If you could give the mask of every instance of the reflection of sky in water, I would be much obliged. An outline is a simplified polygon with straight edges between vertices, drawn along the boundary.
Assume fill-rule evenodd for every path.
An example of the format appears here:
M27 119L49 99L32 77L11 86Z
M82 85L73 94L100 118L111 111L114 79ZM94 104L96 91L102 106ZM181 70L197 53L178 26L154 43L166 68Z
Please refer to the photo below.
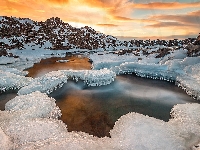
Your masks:
M63 70L71 69L78 70L89 70L91 69L91 65L88 61L88 58L87 58L82 55L83 56L76 55L68 56L61 58L56 57L44 59L41 60L40 63L34 64L35 65L31 68L26 70L30 71L29 72L28 76L35 77L39 77L47 73L52 71ZM57 62L57 60L69 60L68 62L64 62L64 63Z
M166 121L170 118L170 111L173 106L178 103L183 103L196 102L187 95L180 89L172 83L162 81L146 79L129 75L117 76L116 81L111 84L106 86L96 87L88 87L84 85L82 81L76 82L70 81L62 88L58 90L51 94L57 101L57 105L61 108L63 115L61 119L67 124L69 131L75 130L80 131L84 131L89 133L100 137L105 135L109 136L108 132L113 126L115 121L121 116L130 112L137 112L146 115L152 116L159 119Z
M55 91L49 95L56 99L56 103L60 108L63 114L61 119L66 123L69 131L82 131L101 137L105 136L109 136L109 132L113 127L116 120L122 116L130 112L137 112L146 115L152 116L159 119L166 121L170 118L170 111L174 104L183 103L196 102L182 91L172 83L162 81L146 79L130 75L117 76L116 81L107 86L93 87L89 87L85 86L83 82L79 81L79 82L70 81L63 87ZM87 58L79 58L75 56L60 58L51 58L43 60L38 64L35 64L33 68L27 69L30 71L29 76L35 77L40 76L48 72L61 69L74 69L78 70L83 69L91 69L91 64L89 63ZM4 110L5 103L10 99L16 97L16 92L9 91L0 95L0 109ZM61 63L55 62L59 59L66 59L70 61L66 63Z
M1 93L0 91L0 110L3 110L1 111L5 110L5 104L11 99L17 96L17 91L13 90L11 90Z

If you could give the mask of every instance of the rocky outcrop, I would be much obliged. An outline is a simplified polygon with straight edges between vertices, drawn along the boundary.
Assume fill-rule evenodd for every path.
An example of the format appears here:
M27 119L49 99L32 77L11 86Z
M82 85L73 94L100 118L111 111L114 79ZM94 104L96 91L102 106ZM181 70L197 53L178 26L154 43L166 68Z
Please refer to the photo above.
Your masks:
M172 47L183 48L183 45L186 45L192 43L195 45L200 45L200 35L196 38L190 38L183 40L174 39L169 41L157 39L158 40L135 40L135 39L128 41L121 41L114 37L110 35L106 35L102 33L96 31L90 27L86 26L85 27L77 28L73 27L67 23L63 22L59 17L53 17L43 22L39 22L31 20L27 18L22 18L8 17L4 16L0 18L0 50L18 49L22 50L28 48L34 50L39 48L46 49L58 50L81 49L93 50L97 49L108 50L114 50L119 49L123 52L118 53L120 55L134 51L139 48L143 48L147 49L154 46L161 45L167 47ZM162 49L160 57L164 56L168 52ZM194 52L196 55L196 50L189 51L189 55Z
M5 17L1 17L0 20L1 25L0 32L1 43L0 44L0 49L24 49L28 46L32 46L32 47L36 46L42 47L47 49L60 50L66 50L74 48L77 49L89 49L89 50L102 48L103 49L109 48L109 46L116 47L116 43L121 43L117 38L100 33L98 33L92 28L87 26L80 28L75 28L68 24L63 22L60 18L56 17L56 18L53 17L43 22L39 22L33 21L29 19L23 18Z
M186 47L187 51L188 49L187 55L191 57L193 57L200 56L200 32L199 35L195 40L193 43L189 43Z

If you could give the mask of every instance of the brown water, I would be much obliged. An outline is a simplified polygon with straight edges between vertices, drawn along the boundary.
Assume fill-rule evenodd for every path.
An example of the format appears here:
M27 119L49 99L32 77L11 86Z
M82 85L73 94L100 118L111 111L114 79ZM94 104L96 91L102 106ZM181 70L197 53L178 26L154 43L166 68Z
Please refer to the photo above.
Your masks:
M56 103L60 108L63 114L61 118L67 125L69 131L83 131L96 136L100 137L109 136L109 131L113 128L114 124L121 116L126 114L130 112L137 112L142 114L151 116L161 120L168 121L170 117L170 112L172 107L177 104L192 103L197 102L183 92L180 88L176 87L173 83L169 83L165 81L154 80L142 78L138 77L134 75L120 75L122 76L117 76L116 80L111 84L106 86L96 87L88 87L84 85L82 81L76 82L70 81L64 86L62 88L55 91L50 95L56 99Z
M35 65L31 68L27 69L28 72L29 70L29 74L26 76L34 77L38 77L43 75L51 71L64 70L70 69L77 70L91 70L91 63L88 62L89 59L83 55L69 55L71 56L62 57L64 58L54 57L46 59L42 59L39 63L33 64ZM68 60L68 62L60 63L62 62L56 62L59 60Z
M10 91L2 92L0 90L0 110L3 110L1 111L5 110L5 104L11 99L17 96L17 91L15 90L8 90Z
M88 87L81 81L76 82L71 80L61 88L49 95L56 99L56 103L60 108L62 112L61 120L63 120L67 125L69 131L82 131L99 137L110 136L109 132L113 127L118 118L130 112L136 112L154 117L166 121L168 121L170 117L170 111L173 106L177 104L192 103L196 102L183 91L174 85L175 84L164 81L141 78L134 75L119 75L114 82L107 86L95 87ZM35 64L32 68L28 69L29 73L28 76L37 77L42 75L48 72L63 69L73 69L77 70L84 69L91 69L91 65L86 57L82 56L70 56L63 58L52 58L41 60L40 64ZM16 92L10 91L0 95L0 109L3 110L6 102L10 99L16 97ZM60 59L69 60L69 62L63 63L55 62Z

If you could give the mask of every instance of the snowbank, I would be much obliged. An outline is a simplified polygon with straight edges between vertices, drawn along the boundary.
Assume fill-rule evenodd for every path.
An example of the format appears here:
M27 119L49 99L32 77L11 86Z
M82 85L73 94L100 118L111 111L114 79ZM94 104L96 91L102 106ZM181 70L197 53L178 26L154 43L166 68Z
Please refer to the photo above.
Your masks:
M5 56L1 56L0 63L0 65L3 65L15 63L15 62L19 61L19 58L9 57Z
M18 96L12 99L6 103L5 108L6 111L19 112L21 112L24 117L33 118L57 118L61 116L61 110L56 106L55 99L51 98L49 98L46 94L38 92L34 92L30 94Z
M53 71L44 75L44 76L33 79L31 83L28 85L20 89L18 92L19 95L28 94L33 92L38 91L45 93L50 93L55 89L63 86L64 83L67 83L67 79L70 78L71 78L74 80L78 81L79 79L84 81L88 86L98 86L107 85L114 81L114 79L116 75L113 71L106 69L102 69L100 70L65 70Z
M52 114L56 107L53 99L48 97L45 93L35 92L27 95L18 96L7 103L5 111L0 111L0 136L3 142L3 148L7 150L11 149L24 150L28 149L31 150L39 149L37 150L56 149L64 150L67 149L86 149L90 150L95 149L103 149L114 150L118 149L125 150L129 149L140 150L148 149L149 150L159 149L170 150L174 149L179 150L186 150L191 148L196 150L200 140L200 112L199 114L200 104L181 104L174 106L171 112L172 119L168 122L163 121L136 113L129 113L119 118L114 127L110 132L111 138L106 137L102 138L98 138L83 132L68 132L65 124ZM58 110L56 114L56 116L59 116Z
M1 150L12 150L13 148L13 142L12 144L11 139L8 135L7 136L1 128L0 126L0 140Z
M174 150L180 150L187 149L183 146L185 146L184 140L181 138L176 136L175 129L174 127L167 123L163 121L150 117L135 113L129 113L129 114L122 116L115 124L114 128L110 131L112 142L116 149L120 149L127 150L125 149L144 150L153 150L157 149Z
M186 67L185 66L184 72L185 70L185 75L178 76L176 80L176 85L186 91L187 94L191 96L195 99L200 100L200 63L192 65L190 65Z
M32 80L32 78L22 76L14 74L15 73L11 73L0 70L0 79L1 77L0 84L0 89L1 91L5 91L11 89L20 89L20 88L25 86L29 84Z
M173 51L172 52L161 59L159 58L155 58L155 54L151 54L147 56L141 55L139 56L135 56L132 54L125 55L119 56L115 54L102 54L104 55L92 54L90 55L90 59L92 59L93 63L93 69L97 70L98 69L107 68L118 74L134 73L139 76L142 77L163 80L170 81L175 81L176 85L177 85L187 92L187 94L191 96L195 99L200 100L200 69L199 71L200 65L200 57L186 57L186 50L182 49L179 50Z

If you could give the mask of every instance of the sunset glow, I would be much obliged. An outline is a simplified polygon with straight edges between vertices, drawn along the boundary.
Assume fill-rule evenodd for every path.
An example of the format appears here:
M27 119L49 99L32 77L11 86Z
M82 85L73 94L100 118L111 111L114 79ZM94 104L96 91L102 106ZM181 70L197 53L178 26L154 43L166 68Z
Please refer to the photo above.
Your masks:
M12 16L16 17L29 18L33 20L40 21L44 21L51 17L58 17L75 27L90 26L97 31L123 38L128 39L134 38L141 39L151 38L152 39L158 38L167 39L172 39L176 38L181 39L191 37L196 37L200 31L200 2L198 1L181 0L177 1L167 0L169 1L159 0L153 0L149 1L145 0L79 0L7 0L1 0L0 10L0 16Z

